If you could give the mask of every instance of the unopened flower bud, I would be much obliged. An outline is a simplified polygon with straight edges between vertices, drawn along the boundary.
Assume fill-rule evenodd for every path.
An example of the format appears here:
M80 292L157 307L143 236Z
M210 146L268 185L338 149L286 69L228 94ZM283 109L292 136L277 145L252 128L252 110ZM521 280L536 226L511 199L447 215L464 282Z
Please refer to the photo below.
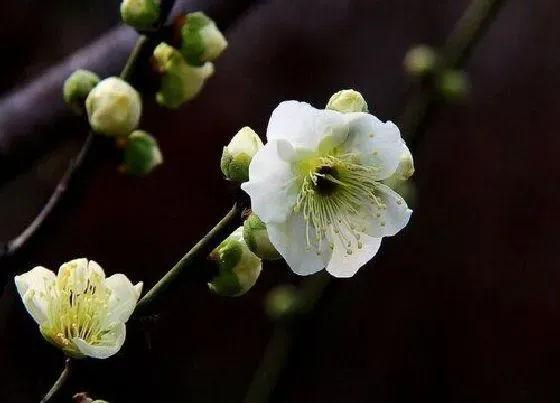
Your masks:
M469 82L467 77L465 73L459 70L448 70L443 72L439 80L439 90L443 97L448 100L454 101L464 99L467 95L469 91Z
M433 71L437 61L437 54L434 49L426 45L417 45L409 50L405 55L404 64L406 73L410 76L416 78L420 78Z
M368 107L367 103L363 97L360 92L350 89L342 90L332 95L325 109L329 109L345 113L354 112L368 112Z
M110 77L102 81L94 88L90 92L86 100L86 108L90 125L95 132L111 136L127 136L137 127L141 116L142 104L139 93L125 81L116 77Z
M276 260L282 257L272 244L269 239L266 226L255 213L251 213L244 222L243 231L243 236L250 250L263 260Z
M213 21L202 12L193 12L185 16L184 23L181 27L181 46L180 51L187 62L192 65L199 66L206 62L213 61L227 48L228 44L226 39Z
M300 300L297 289L291 285L282 285L274 288L267 294L265 302L265 310L268 316L273 319L280 319L295 314L300 306Z
M232 139L228 145L224 147L221 158L220 165L222 171L227 179L238 182L246 182L249 178L249 164L254 156L264 145L254 130L249 127L242 127Z
M398 165L395 171L392 175L387 178L383 180L383 183L399 193L396 188L401 188L401 184L406 181L414 174L415 170L414 165L414 161L412 155L407 147L405 145L405 150L402 154Z
M63 92L64 101L71 107L74 112L80 115L84 114L85 110L85 102L90 92L100 81L99 77L91 71L79 69L72 73L64 83Z
M124 163L122 167L125 172L135 175L144 175L150 173L154 168L163 163L162 155L155 138L146 132L141 130L136 130L127 139L124 152Z
M249 249L242 235L243 227L239 227L210 254L210 257L217 261L219 268L219 273L209 284L210 289L219 295L228 296L239 296L245 294L248 290L254 286L260 274L262 267L262 261L253 253Z
M156 94L156 100L161 106L171 108L177 108L185 102L194 98L202 89L206 80L212 76L214 69L212 63L205 63L200 67L194 67L186 63L181 54L171 46L165 43L161 43L155 49L153 55L153 60L154 66L161 75L161 85L160 89Z
M160 15L160 0L123 0L120 6L120 10L122 21L138 30L148 30L156 24Z

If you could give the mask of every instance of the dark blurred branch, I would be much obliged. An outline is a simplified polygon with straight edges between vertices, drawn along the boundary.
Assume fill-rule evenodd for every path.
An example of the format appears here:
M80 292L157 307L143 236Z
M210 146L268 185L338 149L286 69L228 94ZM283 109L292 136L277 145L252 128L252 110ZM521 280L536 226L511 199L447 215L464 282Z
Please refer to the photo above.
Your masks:
M297 327L308 318L308 314L312 313L315 306L319 301L325 290L331 281L330 275L324 271L315 276L305 279L301 287L300 295L298 295L299 303L299 307L297 313L287 318L283 318L275 325L272 336L266 348L261 362L247 393L244 403L256 403L268 401L274 390L283 369L285 365L291 348L294 343Z
M279 382L282 369L286 366L298 327L318 309L324 291L333 280L326 272L322 272L306 280L301 287L301 292L308 310L305 316L295 318L292 323L280 322L276 325L270 341L266 348L263 359L256 371L245 399L243 403L264 403L270 400ZM468 59L472 50L487 28L505 4L507 0L473 0L456 25L445 44L442 53L443 64L437 69L461 67ZM428 87L425 92L421 93L418 99L409 101L406 107L404 118L401 124L412 151L416 150L420 136L414 136L427 124L430 117L429 111L436 105L438 91L434 81L430 81Z
M482 37L491 23L505 4L507 0L475 0L470 3L444 44L434 74L428 80L425 90L407 104L402 121L402 130L409 145L413 147L420 142L426 128L428 121L442 100L437 87L436 82L443 72L447 69L459 69L463 67L469 58L474 47Z

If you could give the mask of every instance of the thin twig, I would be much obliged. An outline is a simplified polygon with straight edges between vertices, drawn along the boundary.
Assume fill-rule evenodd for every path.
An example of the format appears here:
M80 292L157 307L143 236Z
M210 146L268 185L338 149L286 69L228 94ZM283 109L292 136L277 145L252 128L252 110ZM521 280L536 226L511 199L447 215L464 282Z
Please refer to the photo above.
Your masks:
M231 209L212 229L189 250L162 278L150 289L138 303L136 309L137 311L143 309L148 305L172 283L176 277L180 275L184 268L198 256L209 249L224 233L240 216L240 210L236 203Z
M39 403L45 403L49 401L54 395L62 386L67 379L69 375L71 366L70 367L71 362L71 358L65 358L64 367L59 377L55 382L51 388Z
M245 399L243 403L265 403L269 401L279 381L281 370L286 367L297 329L297 322L303 320L316 310L324 291L332 280L327 273L319 273L302 285L302 294L306 303L307 314L300 318L296 318L293 323L279 322L276 326L270 341L266 348L262 361L258 367ZM444 66L457 68L468 59L473 48L491 22L506 2L506 0L473 0L455 27L447 41L443 52ZM433 82L431 87L416 100L409 101L402 125L409 141L413 139L415 133L426 123L428 116L428 111L435 103L437 91ZM411 149L415 148L416 142L413 142Z
M129 57L120 75L120 79L127 81L129 80L137 63L138 57L146 41L147 37L143 35L140 35L134 47L131 52Z
M80 168L86 156L90 149L93 140L94 134L90 132L76 157L72 159L67 169L48 201L40 212L24 231L15 238L8 242L7 247L1 252L0 258L7 257L12 255L26 244L30 238L34 235L44 222L50 215L59 202L66 191L71 180L76 171Z

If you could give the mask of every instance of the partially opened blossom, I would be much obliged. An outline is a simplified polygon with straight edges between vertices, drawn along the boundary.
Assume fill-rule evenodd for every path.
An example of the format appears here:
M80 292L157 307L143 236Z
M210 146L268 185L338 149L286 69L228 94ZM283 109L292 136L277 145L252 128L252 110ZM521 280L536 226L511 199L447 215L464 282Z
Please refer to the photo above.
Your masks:
M274 111L268 124L267 135L268 142L252 159L249 171L249 181L241 185L250 196L252 209L266 225L269 239L295 273L307 276L324 268L335 277L350 277L377 253L382 237L396 235L408 222L411 212L403 198L381 182L395 173L407 148L396 125L390 122L384 123L374 116L364 112L345 113L333 110L319 110L303 102L287 101L280 104Z
M18 291L28 312L39 325L42 334L49 342L62 349L69 357L82 358L86 356L103 359L117 353L125 341L126 331L125 323L133 312L142 290L142 281L134 286L124 274L116 274L106 278L103 270L96 262L82 258L73 260L62 265L56 275L51 271L43 267L36 267L24 274L15 277L15 283Z

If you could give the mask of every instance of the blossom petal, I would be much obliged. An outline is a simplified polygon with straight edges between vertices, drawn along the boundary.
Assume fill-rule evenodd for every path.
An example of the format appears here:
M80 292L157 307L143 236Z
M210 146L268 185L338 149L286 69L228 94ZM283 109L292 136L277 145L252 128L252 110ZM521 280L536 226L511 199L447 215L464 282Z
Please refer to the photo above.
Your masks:
M104 280L105 279L105 275L104 271L101 267L96 261L90 260L89 261L87 266L89 277L93 274L98 275L100 280Z
M367 232L369 236L378 237L393 236L407 225L413 211L408 208L405 200L397 193L384 184L377 184L376 189L376 193L380 201L384 204L383 208L372 207L373 214L370 215L371 219L368 226Z
M107 333L103 335L100 343L96 344L90 344L80 338L74 338L72 341L83 355L99 359L105 359L117 353L124 343L126 336L126 328L124 323L119 323Z
M124 274L116 274L106 278L104 285L111 289L111 295L108 304L109 305L108 309L109 313L105 321L106 325L110 325L118 322L125 323L133 312L134 310L142 289L142 284L140 281L135 287Z
M398 127L393 123L389 121L384 123L372 115L364 113L348 113L347 117L349 121L349 135L347 140L342 146L349 152L356 152L360 154L362 158L362 164L374 167L378 169L375 175L375 180L382 180L393 174L396 170L403 154L407 149L403 139L401 137Z
M75 273L77 278L82 278L86 277L88 266L88 259L86 258L77 258L79 259L74 259L67 262L66 262L60 266L59 271L59 276L62 271L65 271L68 266L75 266Z
M325 267L325 262L330 256L330 250L324 241L322 252L319 256L315 249L307 247L307 240L306 225L302 214L291 214L289 218L283 223L267 223L267 230L270 241L282 256L293 271L299 275L310 275L315 273ZM309 239L315 239L315 233L313 229L309 227Z
M251 208L264 222L277 221L284 221L291 212L297 198L297 177L290 164L280 158L278 151L278 146L277 141L271 141L264 146L254 157L251 162L249 169L249 181L242 184L241 187L251 197Z
M47 288L53 286L56 280L56 276L52 271L40 266L38 266L27 272L14 278L16 288L21 297L25 307L28 312L39 325L48 321L48 305L46 297Z
M286 101L280 103L273 112L270 118L267 130L267 137L268 141L275 140L287 140L294 148L303 148L311 150L316 149L326 136L331 136L336 139L335 143L340 143L344 141L348 135L348 127L345 119L342 113L330 110L320 109L316 109L309 104L304 102L292 101Z
M344 278L351 277L364 265L376 255L381 243L381 238L377 238L371 237L365 234L361 234L360 239L361 245L358 249L358 241L351 235L346 236L352 243L351 249L353 254L348 255L348 249L340 237L334 237L334 246L332 255L326 269L329 273L335 277Z

